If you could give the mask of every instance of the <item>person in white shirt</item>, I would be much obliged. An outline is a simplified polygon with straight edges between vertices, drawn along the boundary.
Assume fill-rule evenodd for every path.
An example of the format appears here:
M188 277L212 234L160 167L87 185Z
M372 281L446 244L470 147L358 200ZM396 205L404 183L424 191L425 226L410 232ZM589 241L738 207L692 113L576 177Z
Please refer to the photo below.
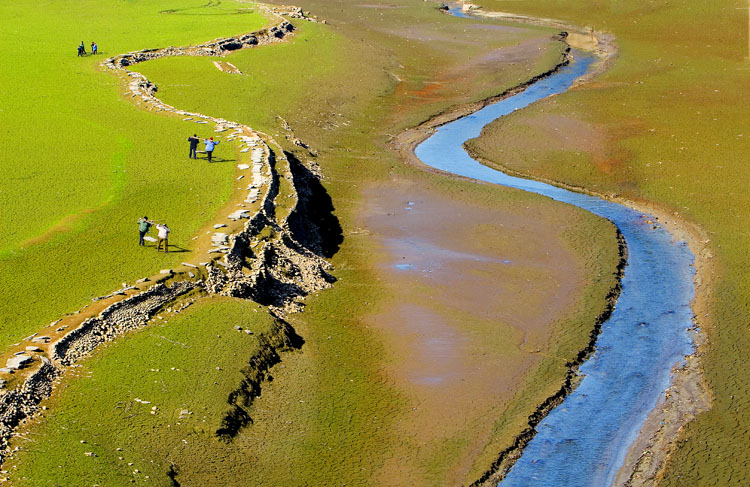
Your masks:
M161 250L162 242L164 245L164 251L168 253L168 236L171 231L166 224L159 223L156 226L158 233L157 251Z

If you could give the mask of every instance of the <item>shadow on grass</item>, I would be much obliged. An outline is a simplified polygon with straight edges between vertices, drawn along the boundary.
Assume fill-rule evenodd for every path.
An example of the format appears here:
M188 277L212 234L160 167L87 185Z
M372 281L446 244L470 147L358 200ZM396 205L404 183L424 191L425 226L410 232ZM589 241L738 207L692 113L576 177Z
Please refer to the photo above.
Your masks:
M334 212L335 209L331 198L317 177L291 153L284 151L289 162L299 200L298 204L289 217L289 227L295 239L317 255L326 258L331 258L338 251L343 239L343 230Z

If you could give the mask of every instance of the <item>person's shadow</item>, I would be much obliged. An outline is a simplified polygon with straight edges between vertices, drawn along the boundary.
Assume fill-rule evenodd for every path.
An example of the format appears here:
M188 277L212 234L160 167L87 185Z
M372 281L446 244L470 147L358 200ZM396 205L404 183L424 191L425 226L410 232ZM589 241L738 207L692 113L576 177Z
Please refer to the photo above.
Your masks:
M234 162L237 160L235 159L231 159L214 156L212 156L211 164L216 163L230 162ZM207 157L205 160L207 161Z
M168 244L168 253L179 253L192 252L191 250L184 248L172 244Z

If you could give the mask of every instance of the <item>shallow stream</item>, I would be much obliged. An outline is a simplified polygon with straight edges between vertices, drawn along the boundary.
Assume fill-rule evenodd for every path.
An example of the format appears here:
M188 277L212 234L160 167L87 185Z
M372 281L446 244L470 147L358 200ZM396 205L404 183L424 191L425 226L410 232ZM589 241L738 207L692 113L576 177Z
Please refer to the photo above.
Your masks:
M463 148L464 142L480 135L482 127L496 119L551 95L566 91L575 80L587 72L595 58L585 53L574 52L575 60L555 74L537 82L521 93L488 106L479 111L443 126L416 148L415 154L426 165L449 173L536 193L582 208L615 223L627 240L628 262L622 282L622 291L613 314L603 326L593 356L579 368L583 378L578 387L540 423L538 431L501 485L510 487L551 486L599 486L611 485L642 425L669 385L671 369L692 352L692 340L687 328L692 327L690 302L694 294L692 265L694 258L686 243L678 241L662 226L646 222L656 219L619 204L534 181L510 176L481 164L470 157Z

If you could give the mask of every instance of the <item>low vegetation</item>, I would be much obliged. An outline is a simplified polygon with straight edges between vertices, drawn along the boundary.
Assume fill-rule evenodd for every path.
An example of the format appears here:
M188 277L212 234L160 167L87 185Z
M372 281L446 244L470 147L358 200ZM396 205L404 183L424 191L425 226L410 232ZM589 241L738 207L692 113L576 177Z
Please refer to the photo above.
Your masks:
M0 220L0 279L4 286L0 298L0 346L5 347L65 314L80 308L94 296L106 294L124 282L134 280L182 261L191 249L191 237L220 208L231 192L233 150L230 145L219 147L217 164L188 160L187 135L209 136L203 126L187 124L179 119L147 113L125 99L122 80L102 72L99 64L105 57L137 49L196 43L222 36L257 30L269 21L249 4L232 1L209 3L194 1L134 2L62 1L42 5L26 1L5 3L0 8L3 18L12 19L15 27L0 31L0 82L6 95L0 110L1 139ZM166 255L137 246L136 220L143 215L170 223L175 254ZM93 40L100 46L98 56L76 57L75 48L84 39L88 53Z

